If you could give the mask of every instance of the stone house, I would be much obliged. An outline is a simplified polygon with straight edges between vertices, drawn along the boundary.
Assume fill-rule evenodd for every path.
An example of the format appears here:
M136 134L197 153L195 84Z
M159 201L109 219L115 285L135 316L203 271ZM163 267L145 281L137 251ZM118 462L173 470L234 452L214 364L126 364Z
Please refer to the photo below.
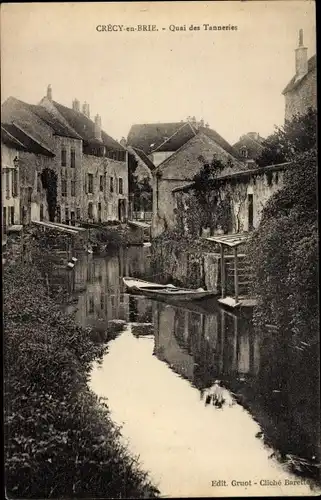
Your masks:
M270 197L283 186L284 171L290 166L287 162L283 164L273 165L261 168L224 172L218 176L216 183L222 200L228 200L229 214L229 222L228 227L223 228L225 233L238 233L249 232L257 228L260 222L263 208ZM175 223L184 229L185 234L189 232L189 216L188 207L191 199L195 196L194 186L192 182L184 187L173 188L172 192L173 198L173 203L176 209L176 216Z
M81 139L81 160L80 191L82 197L80 219L92 222L123 221L127 219L128 213L128 162L126 149L119 143L102 130L100 115L96 115L93 122L90 118L89 105L85 102L81 112L79 100L74 99L71 109L54 101L47 96L39 103L58 117L62 117Z
M31 137L28 133L16 124L2 124L7 133L14 137L24 146L21 150L19 155L18 168L19 172L18 179L18 188L20 204L19 217L20 223L30 223L31 220L46 220L49 218L46 192L42 185L41 174L46 168L50 168L54 153Z
M19 158L21 151L25 150L25 145L22 143L2 125L1 128L1 181L2 215L2 231L5 232L8 227L18 224L20 224L20 200L19 177Z
M40 220L41 205L45 198L38 181L45 167L56 174L57 190L57 207L56 220L60 222L69 222L72 214L76 214L82 208L82 181L81 177L82 145L81 137L68 125L46 110L43 106L29 104L10 96L2 105L2 116L5 121L21 129L44 148L50 155L47 159L37 153L33 156L25 155L23 159L26 183L24 187L29 193L26 206L27 220ZM71 190L72 181L76 183L74 196ZM48 95L51 96L51 89L48 87Z
M134 177L133 182L134 185L129 187L130 209L131 218L147 220L151 219L152 209L152 195L153 173L155 169L155 166L148 156L140 149L129 146L127 147L128 155L128 168L132 168Z
M153 177L153 207L152 236L155 237L162 233L165 229L173 229L175 226L175 211L176 207L173 192L174 189L183 187L192 182L194 175L200 171L203 165L204 161L211 162L214 156L226 164L230 163L227 172L235 168L241 169L246 167L240 160L238 155L230 144L221 137L218 133L211 129L206 127L199 127L198 130L193 129L191 138L184 129L182 136L180 132L173 137L168 139L169 146L163 144L161 149L172 149L175 143L175 148L155 170Z
M307 54L307 49L303 43L303 31L302 28L299 32L299 42L298 46L295 50L295 74L282 92L285 98L285 120L289 120L296 114L305 114L310 107L316 109L317 103L317 99L316 94L317 90L316 71L316 56L315 54L308 59Z
M264 140L257 132L249 132L241 136L239 140L234 145L233 143L233 148L237 151L239 155L245 163L249 166L255 166L256 160L261 154L263 150L263 146L262 144Z
M55 221L74 224L78 221L101 221L125 219L127 215L128 183L127 155L125 149L117 142L102 131L100 117L96 116L95 123L89 118L89 105L85 103L81 113L79 102L75 99L72 110L52 100L52 89L48 85L47 94L41 101L39 105L28 104L12 97L8 98L2 106L2 115L6 122L19 126L53 155L48 162L42 158L29 158L28 167L41 175L45 163L47 168L55 173L57 185L57 208L55 217ZM34 202L39 208L33 210L32 217L40 218L41 203L38 196L34 196Z

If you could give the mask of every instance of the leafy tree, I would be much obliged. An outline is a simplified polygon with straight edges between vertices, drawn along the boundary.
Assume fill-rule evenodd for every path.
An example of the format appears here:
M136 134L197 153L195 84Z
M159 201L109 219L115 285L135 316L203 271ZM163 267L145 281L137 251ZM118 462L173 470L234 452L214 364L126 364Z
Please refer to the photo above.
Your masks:
M57 205L57 175L52 169L46 168L41 172L41 180L43 187L46 191L46 195L48 207L49 220L54 223L56 211Z
M310 107L306 114L302 115L297 114L290 120L285 121L284 127L276 127L276 131L263 142L264 149L257 160L257 164L261 167L269 165L282 163L293 160L297 154L308 151L316 145L316 130L317 120L316 111Z
M205 161L200 155L199 159L203 164L203 166L199 172L193 178L194 183L193 188L196 198L202 210L202 220L200 220L201 225L208 227L213 230L218 223L218 218L224 218L224 224L228 223L226 220L230 218L230 203L222 200L219 183L216 181L219 175L225 168L233 166L229 159L226 164L215 156L210 163Z

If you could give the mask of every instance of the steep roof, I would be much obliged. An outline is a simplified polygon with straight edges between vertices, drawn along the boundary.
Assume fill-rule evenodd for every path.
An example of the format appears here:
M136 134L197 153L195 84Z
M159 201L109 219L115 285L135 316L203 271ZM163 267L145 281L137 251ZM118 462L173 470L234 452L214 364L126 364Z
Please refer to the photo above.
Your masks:
M245 134L240 138L238 142L237 142L233 145L233 149L241 156L239 153L240 149L245 146L247 150L248 155L246 159L256 159L261 153L264 148L261 142L259 142L263 140L262 139L258 140L254 139L254 138L247 134Z
M47 109L40 105L35 105L27 104L31 110L51 127L54 131L56 135L78 139L81 139L81 136L74 130L70 127L65 124L49 112Z
M14 122L38 142L43 145L49 148L53 147L53 135L58 135L67 137L80 138L70 127L63 124L49 113L43 106L29 104L14 97L9 97L2 105L1 109L3 122L12 123Z
M296 79L296 75L295 74L283 91L282 93L283 95L294 90L306 79L307 75L313 71L316 67L316 54L314 54L308 61L308 70L306 74L302 77L298 79Z
M20 150L24 150L26 149L24 145L7 130L5 124L1 124L1 142L5 144L10 147Z
M208 137L213 140L218 144L233 157L239 160L240 158L236 150L221 136L215 131L213 129L205 127L199 127L198 131L203 133Z
M135 152L145 164L151 171L154 171L156 167L155 166L154 164L143 151L137 148L132 148Z
M41 144L26 131L14 123L7 124L6 122L1 125L1 139L6 143L11 142L13 146L31 153L40 154L51 157L55 156L53 152L42 144Z
M138 124L132 125L127 138L127 143L134 148L137 148L141 150L146 154L152 153L150 152L156 149L169 138L173 136L177 130L181 128L184 122L176 122L172 123L158 123Z
M195 136L197 132L189 122L183 124L180 128L176 130L174 134L157 147L152 149L152 152L174 151L178 150L181 146L187 142L193 137Z
M1 107L1 115L3 123L10 124L14 123L16 127L20 128L30 137L35 141L46 149L50 151L54 150L54 130L41 118L33 111L31 105L19 100L14 97L8 97Z
M95 138L95 125L93 121L87 117L82 113L75 110L62 105L55 101L52 102L56 108L70 125L85 142L92 145L104 145L110 150L118 151L119 150L126 150L123 146L107 134L102 130L102 142Z

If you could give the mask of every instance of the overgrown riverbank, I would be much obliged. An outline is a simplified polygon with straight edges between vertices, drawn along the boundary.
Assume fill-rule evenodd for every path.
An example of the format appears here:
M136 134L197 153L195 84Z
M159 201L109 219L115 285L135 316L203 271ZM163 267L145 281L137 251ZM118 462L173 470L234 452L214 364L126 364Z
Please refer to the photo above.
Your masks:
M87 386L92 362L102 357L107 347L92 340L90 330L76 326L74 318L61 312L61 307L54 297L50 297L39 268L29 261L7 259L4 269L4 305L5 445L6 493L11 498L128 498L156 497L158 493L140 467L137 458L133 457L120 442L120 430L112 421L107 407Z

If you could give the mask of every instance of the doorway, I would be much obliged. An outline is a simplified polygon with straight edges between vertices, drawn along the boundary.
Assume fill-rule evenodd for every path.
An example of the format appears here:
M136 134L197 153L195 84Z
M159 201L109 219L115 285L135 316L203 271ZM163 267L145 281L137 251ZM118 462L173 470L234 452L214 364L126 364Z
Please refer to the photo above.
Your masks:
M119 199L118 202L118 218L120 222L124 222L126 218L126 200L124 199Z

